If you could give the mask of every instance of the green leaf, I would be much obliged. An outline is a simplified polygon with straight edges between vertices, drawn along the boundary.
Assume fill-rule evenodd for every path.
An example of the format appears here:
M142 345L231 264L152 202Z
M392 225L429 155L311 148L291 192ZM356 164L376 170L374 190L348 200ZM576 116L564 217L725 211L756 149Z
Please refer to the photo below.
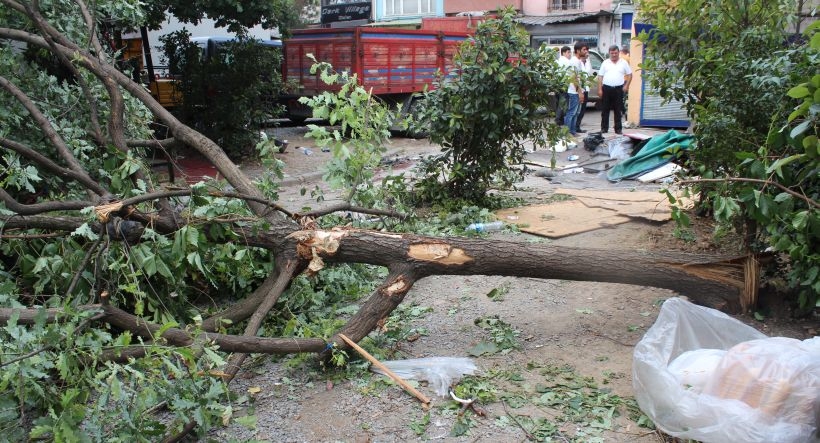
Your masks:
M818 146L818 135L809 135L804 138L802 143L805 150L807 154L815 151ZM817 90L820 91L820 89Z
M477 357L483 355L489 355L498 353L501 349L493 342L480 342L474 346L467 351L468 354Z
M91 228L88 223L84 223L70 234L73 236L81 236L93 241L98 239L99 237Z
M204 347L203 350L212 364L217 367L225 365L224 359L218 354L208 347Z
M246 249L239 249L234 255L233 259L237 261L241 261L245 256L246 255L248 250Z
M34 269L32 271L33 274L37 274L48 267L48 260L44 257L38 257L36 261Z
M792 227L796 230L800 231L806 228L809 216L808 210L804 210L799 212L795 214L792 220Z
M810 120L807 120L802 122L791 130L790 135L792 138L796 138L800 135L802 134L808 129L811 122Z
M155 335L159 337L160 337L167 331L172 328L175 328L179 326L179 324L175 322L171 321L173 322L168 322L164 324L157 330Z
M777 175L783 179L783 176L781 168L786 165L790 163L803 157L803 154L797 154L787 157L778 159L769 166L766 170L766 175L770 174L774 171L777 171Z
M246 415L239 417L235 418L234 421L239 424L248 429L255 430L257 426L257 415Z
M794 87L790 89L787 93L788 96L794 98L798 99L806 97L809 95L809 91L806 85L802 84Z
M775 196L774 201L778 203L781 203L788 200L792 198L791 194L785 192L781 192Z
M162 276L166 278L172 278L173 275L167 264L162 260L156 257L155 261L156 271Z
M450 435L454 437L458 437L466 435L469 431L470 427L468 420L463 416L458 418L455 422L451 431Z
M186 239L188 244L195 247L198 246L198 242L199 234L198 230L195 228L190 226L186 226Z

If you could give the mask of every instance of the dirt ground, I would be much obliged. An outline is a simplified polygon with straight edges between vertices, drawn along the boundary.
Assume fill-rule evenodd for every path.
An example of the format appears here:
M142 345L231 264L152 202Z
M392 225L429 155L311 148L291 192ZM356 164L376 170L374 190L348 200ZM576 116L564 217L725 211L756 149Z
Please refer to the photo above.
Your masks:
M263 356L248 364L230 386L239 395L250 399L233 407L236 414L256 414L255 426L234 423L209 433L209 441L334 442L392 442L430 440L483 442L558 441L652 442L665 441L660 434L639 426L623 406L606 427L571 419L541 401L544 387L581 381L626 399L634 397L631 371L633 347L656 319L662 300L678 295L668 290L619 284L482 276L456 277L429 277L415 284L402 306L416 306L421 315L408 315L409 326L423 331L415 340L401 343L403 358L440 357L468 357L468 350L488 339L488 331L476 325L475 319L496 316L518 333L519 350L474 358L481 374L489 377L496 399L479 405L487 414L483 417L468 413L470 428L464 436L451 436L459 420L457 404L447 398L437 397L432 387L420 382L419 391L434 399L429 412L399 387L381 382L382 376L338 382L338 374L324 372L308 362L291 369L275 358ZM492 234L527 242L550 242L563 246L619 249L681 249L703 252L733 247L711 242L711 225L705 220L698 225L696 241L687 243L672 237L673 222L656 224L635 221L556 240L505 232ZM330 156L303 137L304 128L274 128L273 133L288 140L289 148L278 157L286 163L286 180L279 202L295 210L309 203L299 192L302 187L324 186L329 204L336 194L321 183L321 167ZM555 188L655 190L661 185L632 182L610 183L601 174L561 174L551 181L529 174L517 194L533 202L547 200ZM807 338L817 333L817 321L791 322L787 311L775 310L761 322L744 315L738 318L767 334ZM396 169L407 168L421 156L438 150L424 140L394 139L388 156ZM569 163L567 156L575 154L582 163L590 154L580 148L559 154L559 166ZM529 155L532 161L548 161L547 153L537 152ZM551 425L558 430L550 441L541 437ZM589 113L584 127L591 130L598 114ZM306 155L300 147L308 147L313 155ZM248 164L243 167L252 172L256 166ZM498 297L488 296L495 289Z

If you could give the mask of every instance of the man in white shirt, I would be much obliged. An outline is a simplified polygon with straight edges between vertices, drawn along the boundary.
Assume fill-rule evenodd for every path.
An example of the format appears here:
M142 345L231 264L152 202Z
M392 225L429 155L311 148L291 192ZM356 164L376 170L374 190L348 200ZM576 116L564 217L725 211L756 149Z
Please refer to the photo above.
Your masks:
M601 124L601 133L608 133L609 118L610 110L614 112L614 128L616 134L622 134L622 117L624 94L628 90L632 77L632 72L628 63L619 57L620 51L618 45L611 45L609 49L610 58L603 62L599 71L598 80L598 90L599 96L602 101Z
M590 89L589 83L593 73L588 54L589 54L589 48L586 48L586 50L582 52L580 59L582 67L582 71L585 75L585 82L583 86L583 99L584 105L580 105L580 110L576 122L576 133L585 133L586 131L582 130L581 127L582 120L585 114L586 104L588 101L588 93Z
M566 92L562 92L556 99L556 107L555 111L556 115L556 124L560 126L564 124L564 118L566 114L567 98ZM560 50L560 54L557 60L558 66L565 69L569 67L570 58L572 49L568 46L563 46Z
M576 42L574 46L574 53L569 62L570 76L570 82L567 91L567 113L564 118L564 123L572 136L576 136L576 122L580 110L580 106L584 106L583 97L583 90L581 78L582 66L579 57L586 51L588 54L588 44L580 42Z

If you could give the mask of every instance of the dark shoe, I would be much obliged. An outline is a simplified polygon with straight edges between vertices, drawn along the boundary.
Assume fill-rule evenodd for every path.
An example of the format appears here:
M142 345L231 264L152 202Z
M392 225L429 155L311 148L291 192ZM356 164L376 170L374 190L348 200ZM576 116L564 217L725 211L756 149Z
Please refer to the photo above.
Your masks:
M617 130L616 129L615 134L621 135L622 133L622 131L621 130Z
M587 131L580 129L578 129L577 128L576 133L586 133Z

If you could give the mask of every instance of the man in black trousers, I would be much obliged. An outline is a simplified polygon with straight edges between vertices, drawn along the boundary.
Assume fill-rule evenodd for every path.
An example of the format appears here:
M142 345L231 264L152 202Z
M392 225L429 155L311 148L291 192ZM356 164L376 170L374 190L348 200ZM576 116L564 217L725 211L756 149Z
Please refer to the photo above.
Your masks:
M602 63L598 76L598 88L599 96L602 101L601 124L601 133L607 133L609 126L609 117L610 111L614 111L614 128L616 134L622 134L622 117L624 94L628 90L632 77L632 72L628 63L624 60L620 58L620 49L616 44L609 47L609 58Z

